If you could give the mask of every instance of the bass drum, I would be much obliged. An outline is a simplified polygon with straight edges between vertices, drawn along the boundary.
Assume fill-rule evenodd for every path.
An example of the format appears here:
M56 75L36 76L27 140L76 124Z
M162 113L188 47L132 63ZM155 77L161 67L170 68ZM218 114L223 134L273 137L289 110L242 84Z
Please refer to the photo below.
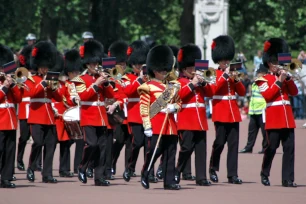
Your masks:
M63 113L63 119L65 126L67 132L71 140L83 139L83 136L79 121L80 121L80 108L76 106L68 109Z

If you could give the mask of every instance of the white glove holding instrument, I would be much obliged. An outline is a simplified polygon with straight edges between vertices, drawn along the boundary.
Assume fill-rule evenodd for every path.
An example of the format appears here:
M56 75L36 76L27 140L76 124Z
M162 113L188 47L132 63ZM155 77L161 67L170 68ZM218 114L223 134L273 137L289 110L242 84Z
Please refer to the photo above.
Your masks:
M167 107L161 110L162 111L160 112L167 113L168 110L168 113L175 113L177 111L174 104L167 104Z
M153 133L152 129L151 128L146 130L145 129L144 134L148 137L152 137Z

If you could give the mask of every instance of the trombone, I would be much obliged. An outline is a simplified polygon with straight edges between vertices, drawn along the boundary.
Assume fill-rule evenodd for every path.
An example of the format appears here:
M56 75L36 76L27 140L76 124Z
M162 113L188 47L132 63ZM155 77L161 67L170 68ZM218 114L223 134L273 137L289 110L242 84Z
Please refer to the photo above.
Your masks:
M287 75L291 75L295 77L298 77L298 75L301 71L302 69L302 65L301 61L296 58L295 58L290 61L292 62L287 64L281 65L276 65L278 68L280 72L280 70L284 70L289 74Z
M205 82L210 83L215 83L216 81L216 72L214 68L210 67L206 70L196 70L195 74L202 78Z
M25 89L29 90L29 88L25 83L28 78L29 74L29 72L26 68L22 67L19 67L15 72L15 73L11 75L12 78L14 83L18 85L19 89L21 87L27 88ZM9 74L3 73L5 72L0 72L0 81L3 82L5 81L8 75Z

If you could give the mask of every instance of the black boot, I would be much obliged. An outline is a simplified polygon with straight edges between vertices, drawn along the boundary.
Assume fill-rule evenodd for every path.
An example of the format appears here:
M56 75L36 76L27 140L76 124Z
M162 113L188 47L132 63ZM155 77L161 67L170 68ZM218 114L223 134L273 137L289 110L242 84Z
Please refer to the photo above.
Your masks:
M265 186L270 186L270 182L268 176L266 176L261 173L261 183Z
M42 180L44 183L57 183L57 180L52 176L45 176L47 177L43 177Z
M8 180L1 180L1 188L15 188L16 187L14 183L12 183Z
M130 180L130 170L127 168L126 168L123 174L123 179L127 182L131 181Z
M285 187L297 187L297 184L290 180L283 180L282 182L282 186Z
M31 168L28 168L27 171L27 178L30 182L34 182L35 181L35 177L34 172Z
M95 182L95 186L109 186L110 184L110 182L102 178L98 178L100 179L96 179Z
M183 174L182 177L183 181L184 180L194 181L196 178L197 177L190 175L192 174Z
M180 176L180 172L176 169L175 171L174 180L176 183L177 184L181 183L180 182L180 178L181 180Z
M218 177L215 170L214 169L210 169L209 172L210 176L210 180L213 182L218 183Z
M235 184L242 184L242 180L237 177L239 176L233 176L228 178L228 183Z
M25 171L25 167L23 161L19 161L18 163L17 161L17 169L21 171Z
M141 175L141 184L145 189L149 189L150 188L149 184L149 180L148 176L149 172L148 171L144 171Z
M166 184L165 186L164 184L164 189L167 190L180 190L181 188L182 187L178 184Z
M80 182L81 180L81 182L86 184L87 183L87 179L86 174L80 167L78 170L78 178Z
M88 178L93 178L93 169L92 168L88 168L86 174Z
M163 179L163 175L162 166L159 166L156 173L156 177L159 179Z

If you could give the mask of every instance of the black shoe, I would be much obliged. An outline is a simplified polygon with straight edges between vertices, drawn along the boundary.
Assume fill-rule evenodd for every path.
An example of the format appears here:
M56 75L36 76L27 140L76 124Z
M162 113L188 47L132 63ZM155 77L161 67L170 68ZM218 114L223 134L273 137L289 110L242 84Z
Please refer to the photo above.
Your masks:
M158 181L157 177L156 177L153 175L149 175L149 177L148 178L150 183L158 183Z
M182 187L178 184L167 184L169 185L164 185L164 189L167 190L180 190L181 188Z
M191 175L192 174L186 174L184 175L183 173L182 179L185 180L193 181L197 178L196 177Z
M17 180L15 176L11 176L13 177L9 180L12 181L16 181Z
M210 180L213 182L218 183L218 177L215 170L214 169L210 169L209 172L210 176Z
M297 184L290 180L283 180L282 182L282 186L285 187L297 187Z
M113 175L110 175L105 177L107 180L115 180L115 177Z
M79 181L80 181L85 184L87 183L87 179L86 174L80 167L78 170L78 177Z
M159 179L163 179L163 172L161 167L158 167L156 174L156 177Z
M180 182L180 178L181 180L180 176L180 172L177 170L175 170L174 180L176 184L179 184Z
M43 177L42 180L44 183L57 183L57 180L52 176L46 176L48 177Z
M111 172L113 176L114 175L116 174L116 169L115 168L111 168Z
M228 183L235 184L242 184L242 180L237 177L239 176L233 176L228 178Z
M130 173L129 169L125 169L124 173L123 174L123 179L127 182L131 181L130 180Z
M30 182L34 182L35 181L35 177L34 172L32 169L28 168L27 171L27 178Z
M202 186L210 186L211 184L211 182L206 179L202 179L204 180L196 181L196 183L197 185Z
M92 168L88 168L86 174L88 178L93 178L93 169Z
M21 161L19 162L17 162L17 169L21 171L25 171L25 167L23 162Z
M145 189L149 189L150 188L149 183L148 173L146 170L145 172L141 174L141 184Z
M8 180L1 180L1 188L15 188L16 187L14 183L12 183Z
M70 177L68 178L74 177L74 173L67 171L63 171L65 172L60 172L59 175L61 177Z
M252 153L252 149L245 148L241 150L240 149L239 153Z
M268 176L266 176L262 174L261 175L261 183L265 186L270 186L270 182Z
M262 149L262 150L257 153L259 154L264 154L264 149Z
M109 186L110 184L110 182L102 178L98 178L100 179L96 179L95 182L95 186Z

